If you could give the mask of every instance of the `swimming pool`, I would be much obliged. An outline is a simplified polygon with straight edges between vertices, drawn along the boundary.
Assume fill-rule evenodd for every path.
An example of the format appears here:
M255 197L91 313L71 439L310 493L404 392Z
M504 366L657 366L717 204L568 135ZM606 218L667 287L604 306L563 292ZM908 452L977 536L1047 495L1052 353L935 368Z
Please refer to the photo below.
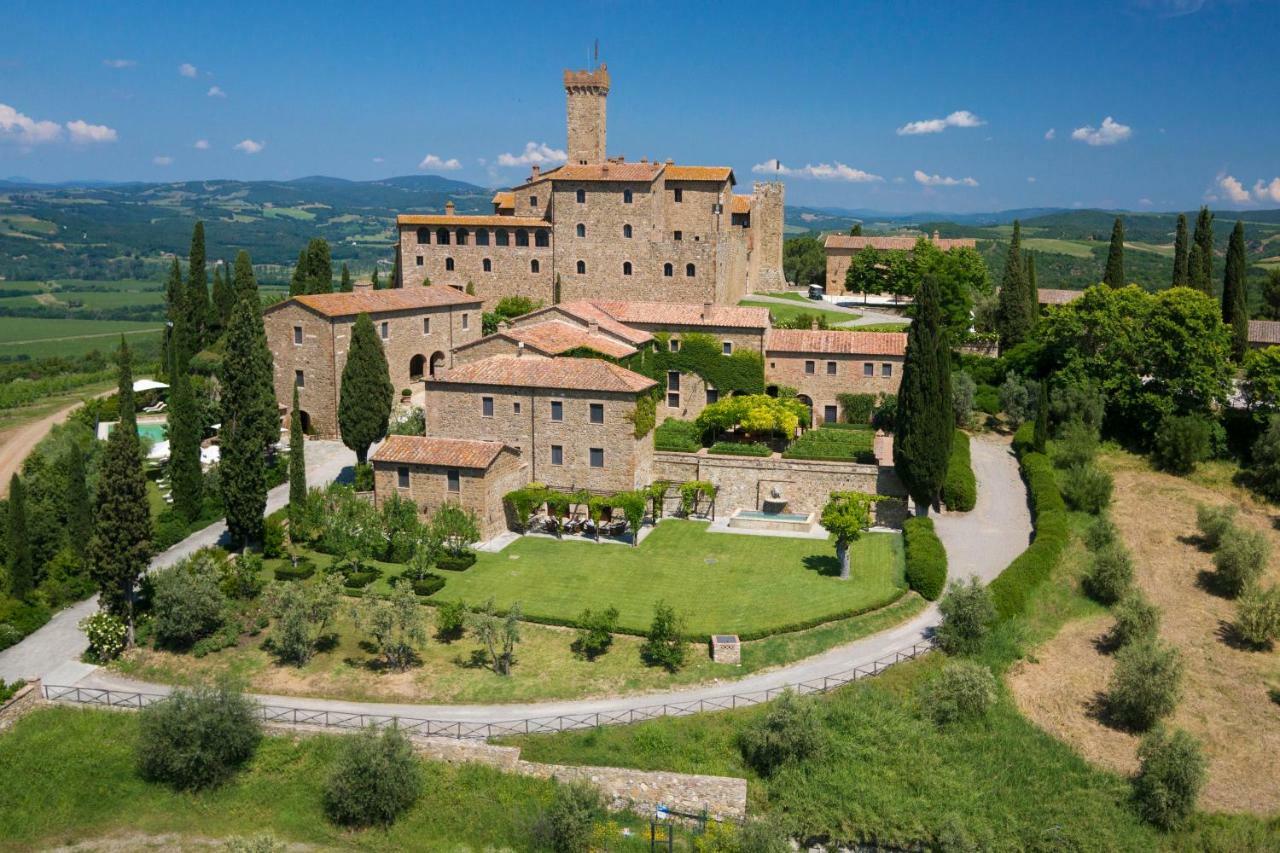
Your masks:
M166 422L143 422L136 425L139 437L146 438L154 443L158 443L166 440ZM108 424L104 424L106 435L100 436L105 438L117 425L116 421Z

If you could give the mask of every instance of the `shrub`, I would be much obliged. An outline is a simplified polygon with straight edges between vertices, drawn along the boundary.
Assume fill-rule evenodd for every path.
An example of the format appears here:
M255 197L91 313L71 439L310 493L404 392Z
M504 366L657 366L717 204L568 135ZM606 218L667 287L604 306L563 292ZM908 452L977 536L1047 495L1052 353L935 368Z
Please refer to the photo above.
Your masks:
M216 567L208 557L199 553L172 566L157 570L151 574L154 629L157 642L161 645L185 649L198 640L213 633L223 624L228 601L219 587Z
M1273 500L1280 500L1280 414L1270 416L1266 430L1252 444L1252 463L1250 470L1254 486L1260 492Z
M1269 648L1280 636L1280 588L1274 585L1264 589L1255 586L1242 596L1237 605L1237 614L1234 627L1241 639L1257 648Z
M87 656L95 662L104 663L114 659L123 651L127 636L127 627L120 618L102 609L82 620L78 626L85 632L89 644Z
M1216 505L1197 504L1197 526L1202 544L1211 551L1217 550L1221 543L1224 534L1233 527L1238 508L1232 504Z
M474 552L468 551L457 555L447 554L443 554L436 559L436 567L443 570L452 571L463 571L476 564L477 556Z
M430 596L441 590L446 585L446 579L442 576L432 573L428 573L420 578L411 580L413 590L416 595L424 597Z
M343 586L348 589L363 589L375 581L382 574L381 570L375 567L368 567L357 571L353 571L346 574L343 579Z
M1207 420L1198 416L1167 416L1156 431L1153 453L1154 461L1159 468L1174 474L1183 475L1192 473L1198 463L1210 457L1212 450L1211 444L1212 428Z
M572 649L576 654L589 660L593 660L600 655L606 652L612 643L620 612L614 606L601 611L584 610L579 617L579 630Z
M1099 515L1085 530L1083 538L1086 545L1090 550L1096 551L1118 540L1119 536L1118 527L1105 515Z
M1037 409L1040 392L1040 386L1038 382L1009 373L999 389L1000 405L1014 427L1018 427L1034 419Z
M1116 665L1108 687L1107 699L1110 712L1121 723L1137 730L1146 730L1173 710L1180 696L1183 666L1177 649L1154 641L1126 645L1116 653Z
M303 557L298 559L296 563L286 563L274 569L274 578L279 581L289 581L304 580L311 577L315 572L315 565L309 558Z
M372 465L366 463L361 465L356 465L354 472L354 490L357 492L366 492L374 490L374 477Z
M169 698L146 707L140 712L137 760L139 771L145 779L164 783L178 790L195 790L214 786L226 780L252 756L262 736L253 701L225 686L216 687L176 688Z
M1036 533L1034 541L990 585L990 592L1000 618L1007 619L1023 612L1033 590L1048 577L1057 564L1069 539L1070 527L1063 500L1058 488L1052 464L1045 455L1033 452L1022 452L1022 472L1028 484L1034 514ZM1027 446L1031 440L1031 430L1027 429Z
M1056 387L1050 401L1050 411L1053 423L1059 427L1060 432L1065 432L1065 427L1074 424L1081 424L1091 433L1096 436L1101 429L1104 412L1104 398L1100 385L1093 381L1070 383Z
M440 603L436 608L435 623L437 637L448 640L460 638L464 632L467 611L465 603L459 601Z
M976 388L973 403L973 408L991 416L997 415L1000 410L999 389L991 385L979 384Z
M1060 436L1054 446L1053 459L1056 466L1065 469L1089 465L1093 462L1098 450L1098 436L1095 430L1080 421L1071 421L1062 428Z
M997 699L995 678L989 668L980 664L965 660L949 661L937 676L928 685L925 704L933 720L940 725L985 716Z
M0 678L0 706L7 702L20 690L27 684L24 679L18 679L6 684L4 680Z
M1034 441L1034 423L1026 423L1019 427L1015 432L1012 439L1012 448L1017 456L1021 457L1029 453L1035 452Z
M685 663L686 649L683 637L683 622L676 614L673 608L660 601L654 607L654 615L646 640L641 649L642 661L651 666L661 666L672 672L679 670Z
M936 636L938 646L949 653L958 654L972 653L977 650L989 633L996 614L990 593L976 578L970 577L968 582L952 581L938 605L943 618L937 629Z
M773 451L767 445L760 443L747 443L717 442L707 450L711 454L763 457L770 457Z
M262 553L265 558L279 558L285 555L285 533L282 519L275 517L267 517L264 523Z
M1151 603L1137 590L1133 588L1116 605L1113 611L1115 621L1108 639L1116 649L1136 643L1155 641L1158 633L1160 615L1157 607Z
M691 421L684 421L674 418L667 418L655 431L654 446L656 450L687 452L696 452L701 448L703 430Z
M968 424L973 410L977 387L975 382L969 374L964 371L952 374L952 403L956 426L964 426Z
M327 633L329 621L337 611L341 594L341 584L336 575L327 575L310 584L276 583L267 589L266 604L275 621L269 641L271 648L280 659L299 665L305 664L311 657L319 640Z
M474 554L469 550L471 545L481 539L476 515L472 510L464 508L456 502L447 502L436 508L432 516L430 525L431 535L445 551L445 556L460 558L470 555L471 561L467 566L474 564ZM439 559L436 564L442 568L446 568Z
M1215 569L1215 580L1221 592L1233 598L1239 596L1255 583L1264 571L1269 554L1269 545L1261 532L1233 526L1222 535L1219 547L1213 558Z
M358 734L345 737L324 794L325 812L333 822L345 826L389 826L415 803L421 793L423 782L420 764L407 737L397 728L393 726L381 730L371 727Z
M870 423L877 399L876 394L862 393L843 393L837 395L837 401L841 408L842 421L849 424L866 425Z
M972 510L976 504L977 485L971 462L970 436L957 428L953 435L952 447L942 493L943 500L948 510L964 512Z
M1068 469L1062 479L1061 492L1068 505L1074 509L1096 515L1109 505L1113 490L1113 480L1110 474L1094 465L1077 465Z
M539 849L548 849L562 853L587 853L592 847L595 823L605 813L601 793L588 782L576 781L555 786L551 803L537 818L532 834L539 843Z
M1193 812L1198 794L1205 781L1207 764L1199 742L1183 730L1174 730L1171 734L1160 728L1143 737L1138 750L1140 768L1133 781L1134 798L1140 813L1146 820L1164 829L1171 829L1182 823Z
M1121 543L1114 542L1093 553L1091 563L1085 574L1083 581L1084 588L1089 595L1101 603L1109 605L1117 602L1128 592L1132 584L1133 574L1132 560Z
M945 549L935 532L933 518L916 516L909 518L903 524L906 579L909 587L927 600L934 601L941 595L946 581L947 569L947 558Z
M247 551L235 559L223 559L219 565L219 587L223 594L231 599L250 600L260 595L264 584L262 577L263 560L261 556Z
M893 394L885 394L880 397L872 416L872 426L876 429L891 433L895 430L898 406L897 396Z
M742 729L739 735L739 746L745 762L763 776L768 776L787 762L798 763L817 754L823 743L823 729L813 701L799 697L789 690L784 690L768 707L768 711L754 719Z

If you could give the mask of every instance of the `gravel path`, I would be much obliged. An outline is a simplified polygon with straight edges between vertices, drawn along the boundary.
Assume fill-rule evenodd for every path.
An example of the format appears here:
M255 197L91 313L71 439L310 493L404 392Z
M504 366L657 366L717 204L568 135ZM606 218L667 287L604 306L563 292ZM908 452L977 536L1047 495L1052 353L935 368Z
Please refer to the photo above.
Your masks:
M856 315L851 321L835 323L836 328L855 329L860 326L888 323L902 323L907 321L901 315L878 311L872 306L865 307L852 303L840 305L829 302L813 300L802 303L797 300L760 294L752 294L745 298L750 300L802 309L808 307L814 310L819 310Z

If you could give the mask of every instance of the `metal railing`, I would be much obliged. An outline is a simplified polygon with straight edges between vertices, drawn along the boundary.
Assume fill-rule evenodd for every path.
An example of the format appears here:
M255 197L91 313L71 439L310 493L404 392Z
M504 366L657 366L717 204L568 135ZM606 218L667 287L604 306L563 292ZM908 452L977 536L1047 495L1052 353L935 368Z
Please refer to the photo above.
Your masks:
M788 690L804 695L826 692L878 674L894 664L915 659L933 649L932 641L921 641L866 664L817 678L762 690L670 703L645 705L624 709L484 722L427 719L407 716L304 708L258 703L258 716L264 723L349 729L394 725L411 735L473 739L481 739L504 735L550 733L640 722L665 717L735 709L767 702ZM49 701L136 710L166 699L168 694L72 686L42 685L44 697Z

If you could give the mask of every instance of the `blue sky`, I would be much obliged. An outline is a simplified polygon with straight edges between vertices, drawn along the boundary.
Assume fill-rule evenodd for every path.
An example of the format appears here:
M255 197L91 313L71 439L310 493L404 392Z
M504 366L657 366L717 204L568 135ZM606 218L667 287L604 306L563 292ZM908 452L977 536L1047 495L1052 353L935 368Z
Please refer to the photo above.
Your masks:
M742 189L758 176L752 169L777 159L785 166L789 203L900 211L980 211L1032 206L1088 206L1161 210L1190 208L1208 200L1221 207L1280 208L1280 4L1274 0L1126 0L1062 3L963 2L725 3L561 2L556 4L267 2L119 3L8 0L0 34L0 175L56 180L285 179L315 174L361 179L433 172L486 185L509 185L527 175L528 147L550 163L565 146L562 69L585 66L597 37L614 82L609 101L609 153L733 166Z

